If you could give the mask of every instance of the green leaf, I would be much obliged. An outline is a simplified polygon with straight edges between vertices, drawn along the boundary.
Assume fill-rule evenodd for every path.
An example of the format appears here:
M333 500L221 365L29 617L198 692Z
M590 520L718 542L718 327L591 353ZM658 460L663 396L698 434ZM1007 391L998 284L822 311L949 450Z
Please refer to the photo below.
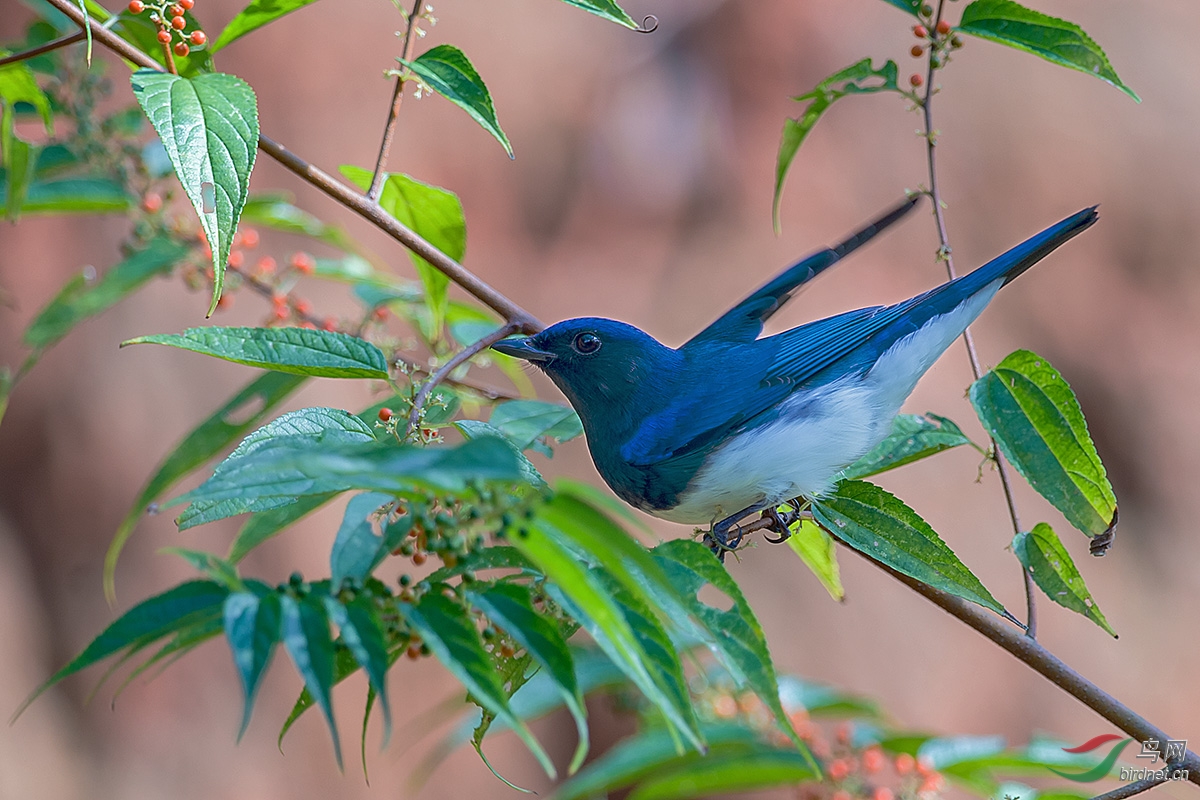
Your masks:
M495 406L489 421L490 425L497 429L519 449L524 450L531 448L543 437L565 442L575 438L583 433L582 423L574 410L567 406L535 400L513 400Z
M918 16L922 0L885 0L883 1L914 16Z
M253 0L228 23L210 47L210 51L214 53L241 37L270 23L283 16L312 3L316 0Z
M1010 0L974 0L964 10L957 29L962 32L1033 54L1053 63L1095 76L1121 90L1136 101L1140 102L1138 95L1121 81L1101 47L1084 32L1077 24L1030 9Z
M121 185L107 178L89 177L74 177L45 182L35 180L27 186L20 210L23 215L39 214L123 212L132 207L132 200ZM7 212L9 208L6 176L0 176L0 211Z
M382 560L386 553L382 550L383 538L375 533L371 517L380 507L393 501L392 496L375 492L370 492L354 496L348 503L331 551L331 583L336 590L347 579L363 581Z
M856 549L900 572L938 589L975 603L1010 618L1008 613L919 515L897 498L879 487L863 481L846 481L839 485L836 493L813 503L814 517L830 534Z
M579 741L568 769L568 774L574 774L588 753L589 735L583 698L577 682L572 656L559 627L546 617L539 614L533 609L528 586L505 582L491 585L483 591L469 591L466 596L471 604L486 614L492 622L504 628L512 638L518 642L541 667L557 688L576 725Z
M220 607L230 590L212 581L198 580L184 583L136 605L111 624L78 655L52 676L27 698L14 715L14 720L35 699L46 690L65 678L126 648L140 648L192 624L199 618Z
M501 143L509 157L513 157L512 149L506 136L499 126L490 94L482 79L462 51L452 45L439 45L423 53L414 61L397 60L407 67L432 89L464 110L478 123Z
M628 796L628 800L674 800L749 792L782 787L791 787L816 780L820 775L803 756L795 751L770 749L763 747L751 752L729 752L713 754L701 760L672 769L668 768L650 776L639 784Z
M159 553L179 556L186 561L195 569L208 578L224 586L232 592L247 591L247 586L238 573L236 566L216 555L208 552L179 547L166 547L159 550Z
M134 94L161 139L185 192L195 208L212 251L214 287L208 315L213 313L222 291L225 267L241 212L248 196L250 175L256 159L259 130L256 96L250 86L235 76L217 73L204 74L191 78L148 70L138 70L131 77Z
M245 365L294 374L314 377L387 379L387 362L382 352L372 343L345 333L294 327L268 328L209 327L187 329L181 334L164 334L143 336L123 342L121 346L147 343L171 346Z
M1072 525L1089 536L1096 536L1105 532L1116 519L1117 505L1115 495L1088 431L1085 419L1073 391L1060 374L1043 358L1029 351L1018 349L971 386L970 399L985 428L996 441L1002 453L1042 496L1063 513Z
M60 340L78 323L105 310L136 290L154 276L169 272L173 265L187 255L189 247L160 236L152 240L146 248L131 255L111 269L101 278L89 284L82 275L68 282L59 293L38 315L26 330L23 337L25 343L35 349L46 349Z
M277 743L282 753L282 742L285 737L297 720L315 705L314 697L308 689L304 688L300 693L278 735ZM333 685L337 685L359 670L360 666L348 648L339 648L335 647ZM405 650L399 649L389 655L389 666L399 657Z
M227 560L235 564L241 561L250 551L325 504L335 497L334 493L305 496L288 505L255 513L246 522L239 531L231 546Z
M775 186L773 204L773 216L776 232L780 227L779 211L784 180L798 149L826 110L837 100L849 95L877 93L883 91L902 92L897 82L898 70L896 63L889 60L879 69L873 68L871 59L867 58L827 77L816 85L812 91L793 98L799 102L807 102L804 112L798 118L788 119L785 123L777 158Z
M0 68L0 106L4 108L3 129L5 137L11 135L15 104L20 103L30 104L40 116L47 135L53 135L53 117L49 99L37 84L33 71L28 64L19 61ZM11 51L0 48L0 57L12 55ZM4 143L6 146L9 140L5 138Z
M499 677L494 669L473 622L466 609L435 590L423 595L417 606L403 606L402 611L409 623L442 664L467 688L472 698L481 706L513 729L552 779L556 776L556 771L548 756L524 723L513 715Z
M298 672L304 680L305 686L322 710L329 728L339 769L342 765L340 742L332 708L331 690L334 676L334 647L330 632L328 617L324 605L311 594L298 599L287 595L281 596L282 616L282 640Z
M144 511L181 478L206 461L258 422L304 382L304 377L268 372L255 379L212 415L191 431L158 467L119 526L105 556L103 579L105 594L111 604L115 599L114 574L120 553Z
M330 617L338 627L341 640L367 675L371 687L380 700L384 717L384 747L390 739L392 727L391 709L388 697L386 676L390 662L382 622L373 604L372 598L364 594L344 604L331 597L325 598L327 609Z
M567 4L587 11L598 16L634 30L639 29L637 24L614 0L563 0Z
M120 12L119 18L113 26L113 30L135 45L145 54L166 68L166 60L162 46L157 40L158 26L149 19L150 13L135 15ZM178 73L182 76L189 77L212 72L211 48L193 48L187 56L172 55ZM103 22L110 20L114 15L95 0L85 0L93 17ZM190 10L184 10L185 30L191 31L203 27Z
M541 474L523 453L505 436L500 431L489 424L476 420L457 420L452 424L467 440L474 440L484 438L491 438L507 446L517 461L521 480L540 490L549 489L548 485Z
M295 206L290 195L279 191L267 194L252 194L248 196L241 215L241 221L284 232L305 236L348 252L355 250L353 243L340 226L327 224L315 216Z
M697 541L673 540L657 546L653 551L655 561L661 565L672 585L685 600L689 610L715 640L713 647L737 683L749 687L773 714L778 725L808 757L811 768L815 771L817 767L796 732L781 703L779 686L763 630L736 582L707 547ZM733 602L727 611L702 601L698 594L706 585L710 585Z
M785 541L819 580L835 601L843 600L845 593L840 577L840 572L836 556L836 545L830 536L819 526L809 520L803 520L791 527L791 536Z
M465 218L461 203L456 195L438 187L423 183L403 174L393 173L385 176L379 199L380 206L398 221L411 229L454 261L462 261L465 254L466 240ZM425 291L426 303L432 317L427 337L436 340L447 316L449 278L419 255L409 252ZM370 171L348 165L341 167L342 174L365 192L370 186L373 176Z
M1071 557L1052 528L1047 523L1039 523L1029 532L1021 532L1015 536L1012 543L1013 551L1039 587L1055 602L1090 619L1115 638L1117 634L1109 624L1093 599Z
M263 587L258 591L232 593L225 599L223 608L224 630L235 664L242 681L244 698L244 710L238 736L239 741L248 727L261 678L270 662L276 646L281 639L281 603L278 594Z
M951 448L971 443L958 426L950 420L930 413L923 416L902 414L895 417L890 434L872 450L842 472L843 478L856 479L878 474L927 457Z
M319 407L302 409L285 414L253 432L242 441L227 458L216 467L209 483L232 471L237 470L258 451L281 444L300 451L336 443L361 443L374 441L373 430L356 416L344 411ZM268 510L293 502L294 498L258 498L247 495L196 500L178 517L177 522L181 530L242 513Z

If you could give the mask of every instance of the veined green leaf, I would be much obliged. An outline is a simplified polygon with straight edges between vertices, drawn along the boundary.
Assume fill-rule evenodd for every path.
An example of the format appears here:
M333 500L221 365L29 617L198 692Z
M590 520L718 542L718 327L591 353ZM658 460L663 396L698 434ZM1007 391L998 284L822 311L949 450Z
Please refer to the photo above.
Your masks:
M950 420L927 412L925 416L902 414L894 419L891 432L879 445L842 472L844 478L857 479L881 473L957 446L971 443L958 426Z
M877 486L863 481L846 481L839 485L836 493L814 502L812 508L817 521L833 536L900 572L941 590L970 601L1010 618L1008 613L922 518L899 499Z
M791 534L786 543L801 559L827 590L833 599L840 602L844 598L845 592L840 577L840 572L836 556L836 545L828 534L819 526L809 520L802 520L791 527Z
M216 73L203 74L190 78L149 70L138 70L131 77L134 94L161 139L185 192L195 208L212 251L214 278L214 290L208 314L212 314L221 295L225 268L241 212L249 193L249 180L256 158L259 130L256 96L249 85L235 76Z
M25 343L34 349L45 349L56 343L81 321L107 309L134 291L154 276L167 273L173 265L188 253L189 247L172 240L160 237L152 240L146 248L131 255L108 271L104 276L89 285L82 277L69 281L59 293L38 315L26 330L23 337Z
M525 450L535 446L544 436L564 443L583 434L582 424L574 410L567 406L535 400L513 400L495 406L489 421L490 425L497 429L520 449Z
M132 205L132 200L122 187L110 179L97 177L72 177L48 181L34 180L26 188L20 210L23 215L75 213L102 213L127 211ZM0 212L7 212L9 207L7 192L9 184L5 175L0 177Z
M382 506L393 501L392 495L375 492L370 492L354 496L348 503L331 551L331 584L336 589L348 578L360 581L365 579L382 560L386 553L382 550L383 538L375 533L371 516Z
M538 760L546 773L552 780L556 775L556 771L548 756L524 723L513 715L499 678L494 670L477 631L466 609L438 592L432 591L424 596L416 606L403 606L402 611L412 627L439 660L468 690L473 699L512 728Z
M49 99L37 84L33 71L28 64L19 61L0 68L0 105L4 110L3 125L5 137L11 134L11 126L13 121L14 107L17 103L27 103L40 115L47 135L53 135L53 117ZM12 55L11 51L0 48L0 57Z
M257 584L254 591L240 592L227 595L223 607L224 631L243 686L244 710L238 736L239 741L248 726L261 679L281 638L281 605L279 595L263 585Z
M985 428L996 441L1002 453L1043 497L1060 510L1072 525L1090 537L1105 533L1116 520L1117 504L1111 485L1087 429L1086 421L1071 387L1047 360L1029 351L1018 349L971 386L970 399Z
M347 252L353 252L356 248L346 233L339 226L327 224L317 217L294 205L292 197L288 193L275 192L263 194L252 194L248 196L241 215L241 221L280 231L301 235L320 241Z
M344 333L293 327L269 328L224 327L189 328L181 334L164 334L143 336L123 342L121 346L147 343L171 346L249 366L314 377L387 379L387 362L382 352L370 342Z
M464 110L478 123L498 140L512 159L513 153L509 141L499 125L489 91L478 73L462 51L451 45L439 45L423 53L413 61L397 60L415 74L432 89Z
M118 528L106 553L103 577L105 594L111 603L115 600L114 574L120 552L144 511L181 478L206 461L258 422L297 388L306 378L268 371L252 381L221 408L190 432L161 464L139 494L137 499Z
M1102 48L1076 24L1035 11L1010 0L975 0L965 7L957 30L969 34L1033 54L1053 63L1092 75L1121 90L1136 101L1140 102L1138 95L1120 80Z
M1045 523L1039 523L1029 532L1021 532L1015 536L1012 543L1013 551L1039 587L1055 602L1090 619L1115 638L1117 634L1109 624L1093 599L1071 557L1051 527Z
M228 23L210 47L211 52L216 52L241 37L268 24L285 15L316 1L314 0L253 0Z
M777 159L773 207L773 215L776 231L780 228L779 211L784 180L798 149L826 110L837 100L849 95L877 93L883 91L902 92L897 83L898 69L896 63L890 60L877 69L872 66L871 59L867 58L824 79L811 91L794 98L797 102L808 102L804 111L799 118L789 119L785 122Z
M329 596L324 600L330 617L339 629L341 640L367 675L371 687L380 700L384 716L384 745L391 738L392 720L387 688L386 675L390 662L382 623L370 597L361 595L345 604Z
M637 23L613 0L564 0L567 4L587 11L598 16L634 30L638 29Z
M475 440L483 438L492 438L508 447L517 461L522 481L526 482L537 489L547 489L548 485L541 474L523 453L505 436L500 431L489 424L476 420L457 420L452 424L467 440Z
M461 261L465 255L466 239L465 219L461 203L456 195L438 187L423 183L403 174L386 174L379 198L380 206L398 221L410 228L455 261ZM445 320L448 302L448 277L420 256L409 252L425 291L426 303L432 318L426 338L435 339L439 336ZM373 177L371 172L357 167L344 166L340 169L347 179L365 191L369 188Z
M310 594L302 598L294 598L288 595L281 596L282 616L282 640L297 670L309 691L324 714L334 746L336 760L340 769L342 765L340 741L332 710L331 689L333 684L335 652L325 607L318 598Z

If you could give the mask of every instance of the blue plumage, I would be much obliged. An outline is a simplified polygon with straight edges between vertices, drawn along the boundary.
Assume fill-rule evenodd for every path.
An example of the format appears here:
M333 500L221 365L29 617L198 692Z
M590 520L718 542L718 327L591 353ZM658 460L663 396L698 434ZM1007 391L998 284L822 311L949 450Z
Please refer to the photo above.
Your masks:
M631 325L597 317L562 321L532 337L505 340L493 346L501 352L531 361L547 372L581 417L593 459L602 477L623 500L656 516L687 523L717 523L713 531L723 546L731 524L745 516L795 497L812 497L830 489L841 471L886 437L893 418L919 378L978 315L1000 288L1096 220L1095 208L1085 209L1040 233L969 274L898 304L857 309L760 339L763 323L801 286L906 214L917 203L914 197L836 247L822 250L790 267L743 300L678 349L669 348Z

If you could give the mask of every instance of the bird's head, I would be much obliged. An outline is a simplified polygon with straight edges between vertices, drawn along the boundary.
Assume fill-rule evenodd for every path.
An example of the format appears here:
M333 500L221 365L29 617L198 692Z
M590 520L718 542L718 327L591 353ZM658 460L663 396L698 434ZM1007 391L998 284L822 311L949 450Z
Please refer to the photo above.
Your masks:
M636 409L652 403L647 393L673 373L673 366L678 354L639 329L627 324L603 318L577 318L560 322L533 336L505 339L491 346L501 353L528 361L544 371L563 392L584 421L585 427L601 419L615 420L636 413Z

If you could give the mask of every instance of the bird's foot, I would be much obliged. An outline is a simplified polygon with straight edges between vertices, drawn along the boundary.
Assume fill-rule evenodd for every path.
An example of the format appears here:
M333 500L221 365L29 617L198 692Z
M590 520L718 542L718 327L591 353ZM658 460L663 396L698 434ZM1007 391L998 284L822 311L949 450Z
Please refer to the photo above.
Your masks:
M791 510L781 513L776 505L762 511L761 518L770 520L770 524L766 529L779 534L777 538L764 534L764 539L773 544L779 544L784 542L792 536L791 526L807 516L806 512L800 510L794 502L785 503Z
M711 530L705 533L702 541L723 564L726 553L736 550L744 538L739 526L735 525L739 518L735 516L721 521L713 525Z

